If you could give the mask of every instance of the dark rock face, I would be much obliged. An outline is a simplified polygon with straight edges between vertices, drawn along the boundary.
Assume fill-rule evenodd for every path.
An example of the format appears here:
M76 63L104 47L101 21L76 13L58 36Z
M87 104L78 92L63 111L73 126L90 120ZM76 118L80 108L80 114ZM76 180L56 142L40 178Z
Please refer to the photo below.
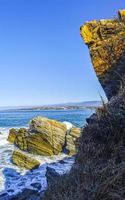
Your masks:
M87 117L86 121L88 124L93 123L95 123L97 119L97 114L93 113L95 114L92 114L88 119Z
M54 164L53 162L53 164L48 166L47 169L46 173L47 181L48 185L54 184L54 181L55 183L58 179L60 177L64 175L69 173L71 168L74 163L74 159L75 161L74 157L70 157L68 158L67 158L63 160L62 160L59 162Z
M44 196L43 195L42 193L38 193L38 191L34 189L24 189L22 192L17 195L10 197L9 196L7 200L42 200L40 199Z
M81 35L88 46L89 48L93 66L97 75L98 78L109 100L113 96L117 95L123 83L123 79L125 75L125 69L124 65L125 61L125 10L120 10L118 13L118 19L106 20L102 20L98 21L94 20L90 22L85 23L81 28Z

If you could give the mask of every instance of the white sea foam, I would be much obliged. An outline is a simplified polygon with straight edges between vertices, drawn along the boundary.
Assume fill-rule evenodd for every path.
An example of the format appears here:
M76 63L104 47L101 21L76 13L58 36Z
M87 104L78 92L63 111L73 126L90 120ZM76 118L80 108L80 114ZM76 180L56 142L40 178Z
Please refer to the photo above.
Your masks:
M67 121L64 121L63 124L65 124L67 128L67 130L70 130L73 126L73 124Z
M46 174L46 169L47 165L50 165L50 163L57 162L57 164L51 164L60 172L61 170L61 164L58 164L58 161L63 159L67 157L65 154L61 154L56 156L47 156L49 157L33 155L28 153L26 153L26 154L40 161L41 164L39 168L35 170L31 171L25 170L27 169L22 169L12 163L11 160L12 153L15 147L8 142L7 139L9 131L9 129L1 128L0 129L0 177L0 195L2 192L6 192L10 195L14 195L20 192L25 188L32 189L34 189L34 184L38 183L40 186L39 192L45 190L47 186L47 182L45 174ZM62 167L62 173L64 169L64 171L68 171L71 167L74 161L75 160L70 160L72 161L67 161Z

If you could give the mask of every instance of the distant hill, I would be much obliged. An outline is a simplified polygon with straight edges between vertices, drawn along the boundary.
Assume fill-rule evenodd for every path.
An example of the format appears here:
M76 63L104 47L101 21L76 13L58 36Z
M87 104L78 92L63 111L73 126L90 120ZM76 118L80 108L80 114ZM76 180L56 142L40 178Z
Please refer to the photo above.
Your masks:
M87 101L85 102L71 102L67 103L55 104L49 105L33 106L24 106L8 107L10 106L6 107L0 107L1 112L3 110L65 110L80 109L89 108L93 108L101 106L102 102L101 104L101 101Z
M73 102L67 103L57 104L54 105L58 106L76 106L89 107L97 107L101 105L102 104L101 101L87 101L83 102Z

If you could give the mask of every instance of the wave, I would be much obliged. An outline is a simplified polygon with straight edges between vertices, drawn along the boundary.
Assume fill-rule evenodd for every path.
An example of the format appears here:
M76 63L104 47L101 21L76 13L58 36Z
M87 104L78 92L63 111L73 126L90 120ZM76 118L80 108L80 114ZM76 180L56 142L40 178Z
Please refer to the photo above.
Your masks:
M65 121L62 123L65 124L67 128L67 130L70 130L73 126L73 124L71 122Z

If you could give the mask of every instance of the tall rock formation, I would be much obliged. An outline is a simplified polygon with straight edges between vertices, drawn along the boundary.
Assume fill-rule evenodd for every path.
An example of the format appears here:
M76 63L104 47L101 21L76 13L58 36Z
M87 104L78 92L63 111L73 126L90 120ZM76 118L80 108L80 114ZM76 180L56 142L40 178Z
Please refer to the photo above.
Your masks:
M85 42L89 47L93 65L98 78L104 89L109 100L107 104L98 109L95 115L90 118L87 125L82 130L81 136L79 140L79 149L75 159L75 163L70 173L62 177L58 178L54 184L49 186L48 190L45 192L43 200L55 200L53 199L64 200L121 200L125 199L125 122L125 81L124 83L125 75L125 10L119 10L118 19L94 21L89 22L81 27L81 34ZM122 82L124 87L121 90Z
M109 99L114 96L118 94L119 90L122 86L124 80L125 70L125 65L124 67L125 59L125 10L119 10L118 13L118 18L116 19L106 20L102 20L98 21L94 20L86 23L80 28L81 35L85 42L89 48L93 66L94 66L95 71L100 82L108 98Z

